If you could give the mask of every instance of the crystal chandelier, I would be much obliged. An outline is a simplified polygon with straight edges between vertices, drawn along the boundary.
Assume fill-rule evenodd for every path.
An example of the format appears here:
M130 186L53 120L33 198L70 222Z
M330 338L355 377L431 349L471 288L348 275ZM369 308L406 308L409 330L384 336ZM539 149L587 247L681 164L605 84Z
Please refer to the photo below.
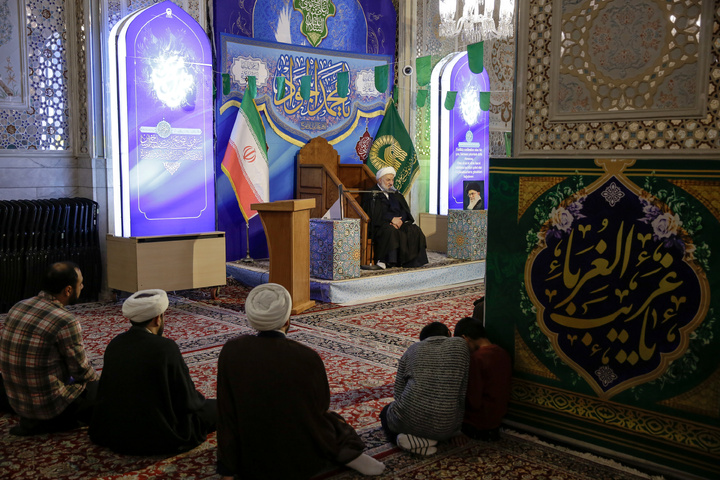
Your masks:
M501 39L513 36L513 20L515 4L515 0L439 0L439 10L441 21L438 34L442 37L456 37L461 36L466 42L471 43L494 39Z

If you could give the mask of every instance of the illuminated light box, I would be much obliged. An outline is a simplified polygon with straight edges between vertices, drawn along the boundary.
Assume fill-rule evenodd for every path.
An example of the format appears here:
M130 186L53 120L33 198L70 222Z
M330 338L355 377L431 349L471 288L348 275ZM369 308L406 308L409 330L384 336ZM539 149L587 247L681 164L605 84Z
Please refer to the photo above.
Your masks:
M479 74L472 73L469 68L467 52L451 54L441 60L434 68L431 78L431 154L429 184L429 213L447 215L449 210L470 208L468 190L476 190L481 198L476 204L476 209L483 209L487 206L489 142L489 112L480 110L480 92L490 92L489 79L486 70ZM445 109L445 99L449 91L457 92L454 109L450 110Z
M111 31L111 76L112 138L115 236L132 237L210 232L215 230L215 213L212 82L212 49L206 33L192 17L172 2L165 1L134 13L120 21Z

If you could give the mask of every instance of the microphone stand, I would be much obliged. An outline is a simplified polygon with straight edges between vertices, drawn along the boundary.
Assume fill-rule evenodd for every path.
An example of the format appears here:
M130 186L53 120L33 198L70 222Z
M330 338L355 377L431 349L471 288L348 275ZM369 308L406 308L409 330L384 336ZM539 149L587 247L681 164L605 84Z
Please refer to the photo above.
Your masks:
M344 189L343 184L338 185L339 191L340 204L341 218L344 218L343 199L343 192L352 193L371 194L371 204L370 221L372 222L375 212L375 201L376 195L384 193L382 190L350 190ZM370 237L373 250L371 258L371 262L373 262L375 243L374 228L370 222ZM383 269L374 262L367 265L361 265L360 268L364 270L381 270Z

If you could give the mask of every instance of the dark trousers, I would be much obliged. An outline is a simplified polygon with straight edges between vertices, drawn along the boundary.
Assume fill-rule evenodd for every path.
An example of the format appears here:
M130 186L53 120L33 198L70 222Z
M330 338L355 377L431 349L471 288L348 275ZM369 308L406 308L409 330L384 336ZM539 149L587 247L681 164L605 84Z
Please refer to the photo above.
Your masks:
M471 438L476 440L487 441L487 442L496 441L500 440L500 432L499 428L490 429L486 430L481 430L467 423L462 423L462 433Z
M397 437L399 433L394 431L389 427L387 419L387 413L389 409L390 404L387 404L381 411L379 415L382 427L388 441L391 443L395 444Z
M0 413L7 412L11 413L15 413L9 402L9 400L5 389L3 379L0 373Z
M198 416L201 420L206 429L207 434L211 433L216 431L217 427L218 416L217 399L206 399L202 409L196 412Z
M21 416L19 426L22 434L27 435L72 430L71 429L89 425L96 400L99 381L93 381L86 384L82 393L58 415L50 419L43 420L26 418ZM3 385L0 394L0 404L2 404L2 396L7 400L7 395ZM8 407L12 410L8 401Z

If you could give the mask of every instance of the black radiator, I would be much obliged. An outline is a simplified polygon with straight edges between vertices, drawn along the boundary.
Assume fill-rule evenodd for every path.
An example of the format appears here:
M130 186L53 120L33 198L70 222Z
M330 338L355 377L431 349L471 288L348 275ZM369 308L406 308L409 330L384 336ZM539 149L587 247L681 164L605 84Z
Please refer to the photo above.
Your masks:
M98 204L92 200L81 198L60 198L62 199L0 201L0 313L5 313L18 301L35 295L40 291L42 279L49 265L55 262L68 260L77 264L81 269L84 279L84 286L79 301L97 300L101 289L102 269L98 227Z

